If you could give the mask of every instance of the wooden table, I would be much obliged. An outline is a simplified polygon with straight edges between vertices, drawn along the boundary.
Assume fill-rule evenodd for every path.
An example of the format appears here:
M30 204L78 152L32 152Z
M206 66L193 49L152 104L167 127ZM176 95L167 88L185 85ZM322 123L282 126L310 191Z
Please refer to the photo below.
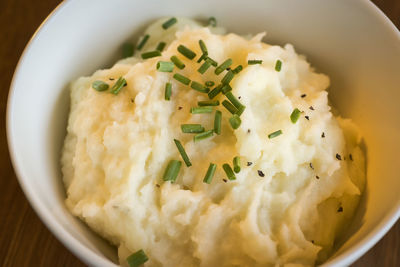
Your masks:
M84 266L84 264L68 251L47 229L39 219L30 206L19 186L9 157L6 136L5 124L6 104L11 79L18 60L26 44L36 29L45 18L61 1L57 0L42 0L38 1L24 0L0 0L0 59L0 121L3 126L0 130L0 215L0 266ZM386 236L372 249L354 264L354 266L400 266L400 222L399 220ZM400 0L375 0L374 2L386 13L393 22L400 28Z

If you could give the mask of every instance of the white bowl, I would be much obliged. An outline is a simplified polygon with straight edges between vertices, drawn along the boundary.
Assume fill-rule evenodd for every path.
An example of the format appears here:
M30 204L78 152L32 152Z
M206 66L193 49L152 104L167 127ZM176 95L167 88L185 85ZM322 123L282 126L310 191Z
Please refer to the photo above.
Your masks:
M394 26L371 2L361 0L353 1L343 0L331 1L309 0L298 1L288 0L272 1L258 0L236 1L225 0L179 1L98 0L95 4L91 1L68 1L60 5L43 24L26 47L15 73L8 101L7 130L11 157L21 185L31 204L49 229L76 255L87 264L98 266L115 266L117 259L115 250L69 213L64 204L65 193L63 188L59 162L61 146L64 138L69 104L68 83L79 76L91 74L94 70L111 65L118 58L121 44L131 37L140 33L144 26L155 18L174 15L202 18L212 15L230 31L242 34L268 31L267 42L281 44L288 42L294 44L298 52L306 54L318 70L330 75L332 83L330 94L331 100L344 116L352 118L360 127L364 135L367 151L367 189L353 224L349 228L345 242L339 242L340 249L327 261L326 266L338 266L349 265L375 244L390 228L400 216L400 176L398 171L400 144L399 138L400 128L400 34Z

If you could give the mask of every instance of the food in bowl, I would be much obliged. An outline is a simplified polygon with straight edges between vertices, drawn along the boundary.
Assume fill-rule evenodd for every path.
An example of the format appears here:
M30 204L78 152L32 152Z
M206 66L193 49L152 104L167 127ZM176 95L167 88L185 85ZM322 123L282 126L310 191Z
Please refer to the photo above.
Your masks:
M120 60L112 68L96 71L92 76L80 78L71 84L71 107L62 157L62 168L67 195L66 204L73 214L78 216L99 234L117 246L121 265L138 266L144 263L148 266L277 266L290 265L309 266L322 262L331 254L334 242L351 220L365 186L365 158L360 146L361 136L356 126L350 120L335 116L328 103L329 77L316 72L302 55L297 54L291 44L283 47L266 44L261 41L265 33L245 37L230 33L217 26L214 18L207 27L187 18L162 18L148 27L135 50L129 45L124 48L125 59Z

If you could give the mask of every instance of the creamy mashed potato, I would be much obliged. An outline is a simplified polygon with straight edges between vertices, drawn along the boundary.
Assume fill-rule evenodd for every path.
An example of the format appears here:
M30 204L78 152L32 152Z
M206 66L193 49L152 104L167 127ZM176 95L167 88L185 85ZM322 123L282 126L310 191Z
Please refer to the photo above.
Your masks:
M303 56L297 54L291 45L275 46L261 42L264 33L247 38L232 34L223 35L223 29L202 27L198 22L178 18L178 23L166 31L161 28L162 19L149 27L146 32L152 36L141 52L153 50L159 41L166 41L167 45L160 57L142 60L138 51L133 57L119 61L112 68L98 71L91 76L80 78L71 85L71 108L62 158L62 168L67 195L66 204L73 214L78 216L97 232L117 246L121 265L127 265L126 257L142 248L149 258L144 266L311 266L326 259L330 255L334 242L352 217L365 183L365 158L359 146L361 138L357 129L350 120L334 116L328 103L329 77L315 72ZM200 123L207 129L213 129L214 114L190 114L190 108L197 106L197 101L208 100L207 94L198 92L171 78L177 72L197 82L215 81L217 85L226 72L216 76L212 67L203 75L197 72L201 52L198 42L200 38L204 41L211 57L220 64L229 57L233 59L233 68L240 64L245 68L231 80L232 92L247 107L241 117L242 125L234 131L228 121L231 115L222 105L213 108L222 111L222 134L194 143L192 134L181 133L180 124ZM173 139L181 140L193 165L187 168L183 163L175 183L163 182L163 175L169 160L182 160ZM94 90L91 83L99 79L112 86L121 75L128 81L118 95ZM177 55L187 66L182 70L175 68L173 74L156 71L157 61L168 61L172 55ZM234 156L241 156L241 171L236 174L237 180L227 180L221 164L231 163ZM181 43L197 53L195 60L189 60L176 51ZM202 181L211 162L218 166L210 185ZM173 83L171 101L164 100L164 89L167 82ZM290 116L295 107L303 112L296 124L291 122ZM283 134L269 140L268 134L281 129ZM261 59L263 64L247 65L248 60ZM281 71L274 70L277 59L282 61ZM221 101L226 98L220 94L215 98Z

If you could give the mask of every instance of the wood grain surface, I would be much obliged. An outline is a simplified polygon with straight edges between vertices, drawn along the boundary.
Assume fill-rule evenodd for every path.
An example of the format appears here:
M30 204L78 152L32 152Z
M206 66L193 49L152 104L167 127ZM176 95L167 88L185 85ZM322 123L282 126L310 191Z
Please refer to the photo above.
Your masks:
M0 121L2 126L0 130L0 254L0 266L85 266L82 262L73 255L50 233L31 208L19 186L9 156L6 137L5 123L6 105L9 88L13 73L19 58L26 44L39 25L47 16L61 1L57 0L42 0L38 1L26 0L0 0L0 49ZM380 242L354 264L353 266L382 266L387 267L400 266L400 220L395 225ZM399 29L400 25L400 0L373 0L393 22Z

